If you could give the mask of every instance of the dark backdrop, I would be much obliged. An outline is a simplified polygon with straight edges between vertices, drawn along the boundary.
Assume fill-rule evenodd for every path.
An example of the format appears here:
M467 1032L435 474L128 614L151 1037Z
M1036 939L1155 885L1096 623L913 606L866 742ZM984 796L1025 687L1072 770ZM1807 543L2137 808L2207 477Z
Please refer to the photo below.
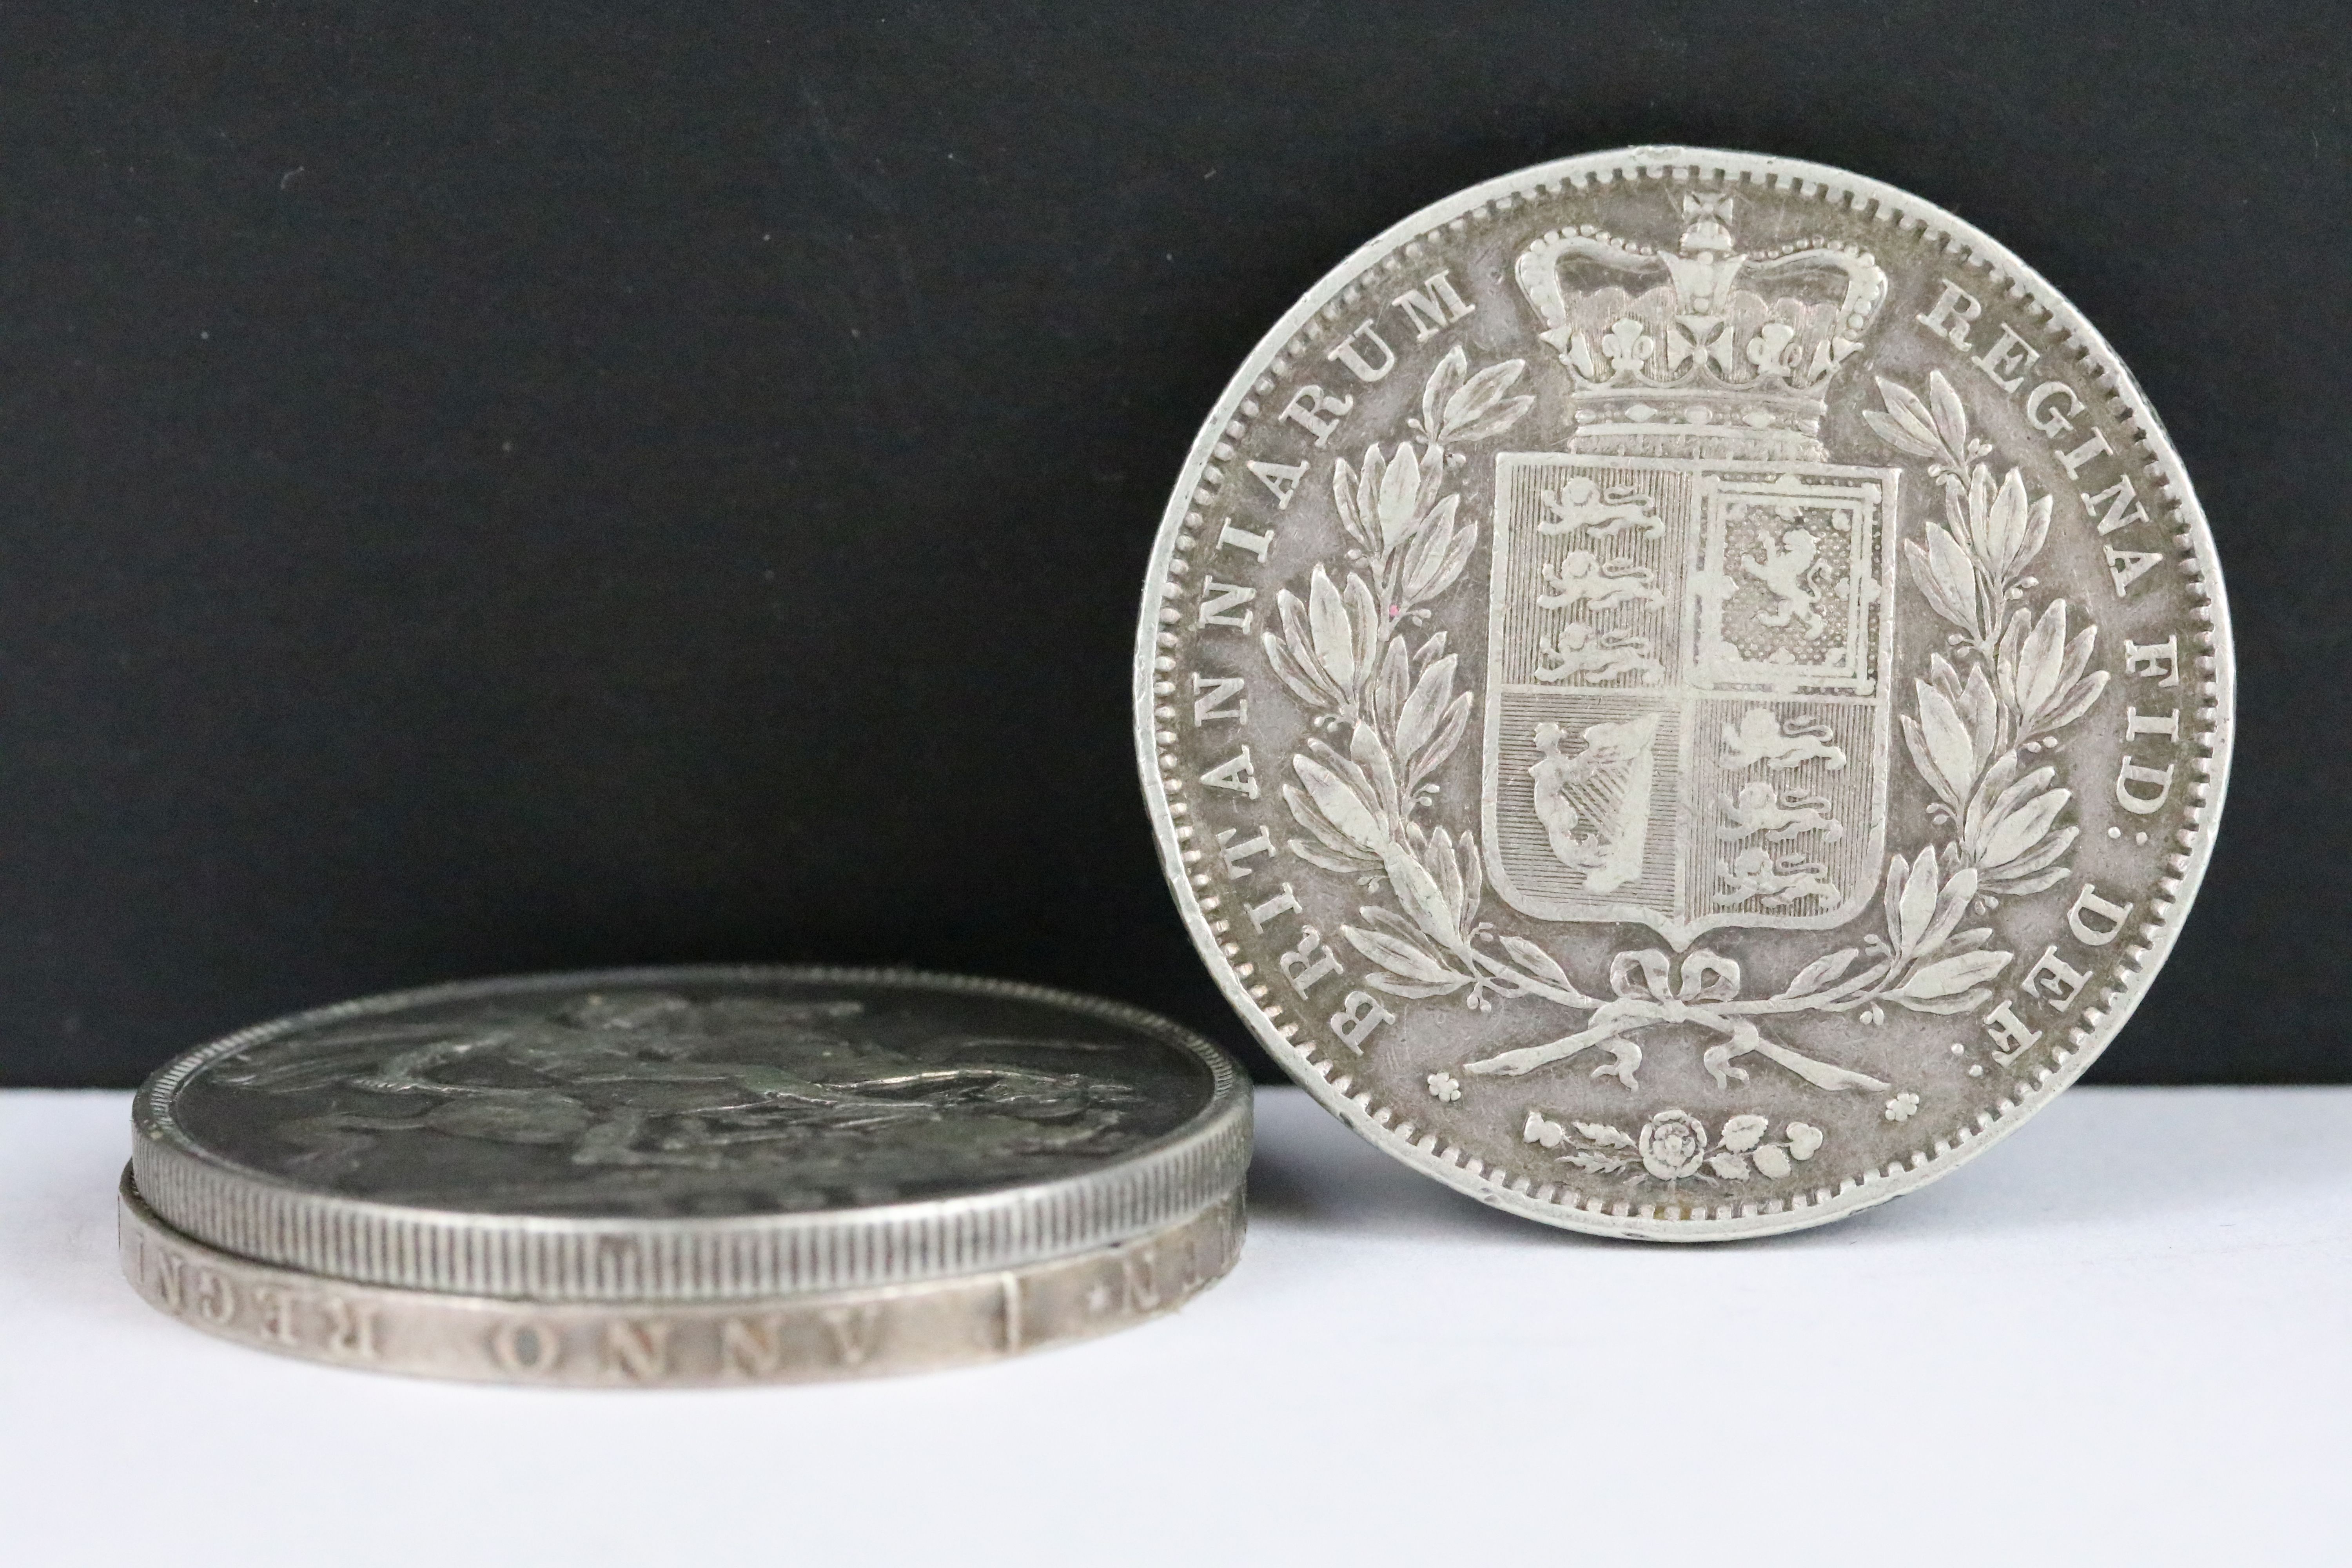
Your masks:
M1324 270L1376 231L1447 191L1537 160L1646 140L1777 151L1883 177L1975 220L2057 282L2116 343L2168 419L2212 517L2237 613L2243 733L2214 872L2169 969L2098 1075L2110 1080L2343 1079L2347 839L2347 34L2330 6L2269 5L1038 5L75 4L0 11L0 1082L126 1084L176 1050L260 1016L383 987L537 967L721 958L901 962L1058 982L1157 1006L1240 1045L1160 887L1133 776L1126 702L1134 601L1163 493L1213 395L1259 333Z

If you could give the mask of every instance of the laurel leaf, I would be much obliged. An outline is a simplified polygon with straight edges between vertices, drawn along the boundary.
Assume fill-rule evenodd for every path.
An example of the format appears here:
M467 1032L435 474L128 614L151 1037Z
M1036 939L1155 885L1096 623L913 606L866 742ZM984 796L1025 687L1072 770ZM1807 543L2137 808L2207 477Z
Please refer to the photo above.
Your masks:
M2095 622L2076 635L2067 647L2060 684L2070 687L2083 677L2094 654L2098 628Z
M1313 801L1296 785L1285 784L1282 794L1295 819L1346 863L1337 868L1350 874L1359 874L1377 860L1377 855L1353 841L1325 816ZM1300 849L1299 841L1293 840L1291 847L1317 864L1327 864Z
M1636 1140L1615 1127L1601 1123L1579 1121L1571 1124L1577 1132L1590 1142L1605 1147L1632 1148L1636 1146Z
M1393 732L1411 688L1411 657L1402 637L1390 640L1381 655L1378 674L1368 685L1368 696L1374 721L1386 732Z
M1309 756L1295 756L1291 762L1316 808L1346 839L1377 857L1392 847L1388 835L1372 805L1362 797L1329 768Z
M1422 401L1423 426L1433 440L1444 439L1444 412L1461 389L1467 375L1467 358L1465 347L1456 343L1438 363L1425 383Z
M1963 459L1967 445L1968 421L1964 406L1959 396L1940 371L1931 371L1928 379L1929 395L1936 433L1945 449L1957 462Z
M1335 505L1344 529L1357 543L1368 550L1375 548L1374 541L1364 524L1362 509L1359 498L1359 476L1343 457L1335 459L1332 474L1332 485Z
M1455 914L1457 925L1459 912L1465 908L1462 873L1450 833L1441 826L1421 847L1420 859L1433 876L1446 909Z
M2040 843L2071 797L2071 790L2051 790L1993 823L1979 860L1985 868L1997 871Z
M1463 893L1460 924L1466 927L1480 907L1483 900L1483 869L1475 833L1465 829L1460 837L1457 846L1461 865ZM1470 698L1465 694L1457 700L1457 704L1466 707Z
M2082 717L2095 704L2109 681L2109 672L2102 670L2090 673L2075 682L2034 723L2032 733L2051 732L2065 727Z
M1502 945L1521 967L1556 984L1566 986L1571 984L1565 971L1555 960L1534 942L1515 935L1504 934L1500 939Z
M1382 624L1380 611L1370 587L1360 574L1350 573L1341 597L1346 607L1351 636L1350 656L1357 683L1368 680L1373 672L1380 649ZM1358 688L1351 683L1347 689L1353 690Z
M1909 715L1900 715L1899 721L1907 750L1918 773L1935 793L1948 805L1953 804L1949 789L1936 768L1917 721Z
M1356 639L1341 592L1319 563L1311 575L1308 603L1308 617L1316 661L1339 691L1346 693L1355 690L1357 671L1355 656Z
M2021 897L2043 890L2064 879L2070 871L2064 867L2055 867L2037 876L2011 879L2004 877L1988 882L1988 889L2006 897ZM2075 830L2066 830L2070 837Z
M1437 591L1433 584L1453 542L1454 532L1451 518L1459 496L1448 496L1433 512L1429 521L1414 534L1399 568L1398 596L1403 605L1414 605Z
M1932 915L1917 946L1917 952L1933 954L1943 946L1975 896L1979 875L1976 868L1963 867L1947 878L1938 892Z
M1399 711L1395 733L1398 752L1411 764L1433 739L1445 708L1452 699L1456 659L1451 657L1438 660L1425 668Z
M1282 680L1300 700L1314 709L1326 709L1336 706L1339 700L1337 694L1329 691L1300 664L1286 642L1269 632L1262 635L1264 647L1269 663Z
M1436 732L1426 748L1412 758L1409 769L1414 785L1433 773L1446 762L1457 748L1466 730L1472 705L1471 693L1465 692L1455 697L1439 721Z
M2021 879L2031 877L2062 858L2079 837L2080 828L2069 826L2050 834L2028 852L2000 865L1997 872L1987 872L1988 884L1997 879L2001 886L1990 889L2012 895L2019 890L2016 885Z
M1816 959L1800 970L1781 994L1785 997L1797 997L1810 994L1835 983L1844 975L1859 954L1859 948L1845 948Z
M2051 522L2053 497L2045 494L2030 507L2027 513L2026 527L2019 555L2011 570L2021 569L2036 557L2045 543Z
M1942 455L1942 442L1933 427L1932 415L1916 394L1885 377L1876 377L1875 383L1894 424L1907 439L1894 442L1924 458ZM1873 429L1880 428L1874 421Z
M1452 982L1449 990L1468 983L1469 977L1456 973L1428 952L1394 937L1353 926L1341 926L1341 935L1362 954L1405 980L1432 984Z
M2015 811L2030 797L2047 787L2055 777L2055 769L2044 765L2018 778L2018 753L2011 752L1998 761L1979 784L1968 813L1963 834L1970 843L1980 848L1988 829Z
M1445 591L1459 578L1476 545L1478 531L1475 523L1464 527L1454 533L1445 555L1417 596L1424 600ZM1457 498L1447 497L1448 504Z
M1922 848L1904 886L1896 915L1895 947L1906 954L1917 951L1933 918L1940 890L1938 870L1932 848Z
M1455 913L1445 902L1443 891L1429 870L1401 847L1391 844L1383 857L1383 867L1399 901L1426 936L1442 944L1452 945L1459 940Z
M1919 710L1916 726L1906 717L1906 737L1916 733L1934 768L1928 781L1957 810L1975 782L1977 767L1969 729L1949 700L1925 682L1915 682Z
M2016 703L2021 715L2037 715L2057 693L2062 679L2066 649L2066 601L2054 598L2017 649Z
M2004 749L2002 731L2006 713L1980 664L1972 669L1962 688L1958 708L1968 722L1973 755L1987 758Z
M1981 1006L1993 994L1990 988L1976 988L1955 996L1927 999L1895 997L1891 999L1911 1010L1923 1013L1948 1016L1972 1012Z
M1930 458L1940 456L1937 447L1915 438L1901 423L1876 410L1864 410L1862 416L1871 429L1890 445L1914 456Z
M1500 401L1481 418L1454 431L1450 438L1461 442L1482 440L1505 433L1531 409L1537 400L1531 395L1522 395Z
M1391 757L1373 725L1360 721L1351 730L1349 756L1373 789L1371 799L1391 822L1403 819L1400 787Z
M1442 440L1474 440L1500 431L1482 427L1525 370L1524 360L1510 360L1491 365L1473 375L1447 399L1443 409Z
M1920 543L1905 540L1903 549L1913 582L1934 612L1948 622L1966 627L1969 623L1969 614L1953 602L1937 575L1931 558ZM1973 588L1967 603L1973 606Z
M1906 1005L1952 996L1990 980L2007 965L2013 954L1994 951L1979 951L1947 958L1923 965L1908 976L1890 998Z
M1363 859L1319 847L1305 840L1294 838L1287 842L1287 847L1292 853L1321 868L1339 874L1351 876L1360 874L1367 867Z
M1382 550L1393 550L1421 519L1423 478L1420 460L1411 444L1402 444L1389 459L1383 471L1376 505L1379 540Z
M1423 999L1447 994L1459 990L1463 984L1468 984L1466 977L1445 983L1427 983L1406 981L1388 973L1376 972L1367 977L1366 983L1375 989L1391 994L1412 999Z
M1931 523L1925 530L1925 551L1915 556L1915 579L1937 613L1975 638L1981 628L1977 576L1967 551L1947 529ZM1906 549L1916 552L1919 547L1906 541Z

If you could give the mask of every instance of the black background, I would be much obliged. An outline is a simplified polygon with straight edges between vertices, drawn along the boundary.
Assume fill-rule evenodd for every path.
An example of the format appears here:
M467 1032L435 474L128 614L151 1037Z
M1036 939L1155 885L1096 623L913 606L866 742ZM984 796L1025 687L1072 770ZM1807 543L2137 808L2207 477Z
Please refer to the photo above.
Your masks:
M2097 1077L2118 1080L2343 1079L2347 835L2346 108L2352 62L2340 11L2315 5L105 5L0 12L0 1082L124 1084L197 1040L271 1014L392 985L533 968L674 960L900 961L1068 984L1156 1006L1241 1046L1160 886L1134 779L1127 696L1134 609L1157 515L1198 420L1255 338L1328 268L1386 225L1457 187L1543 159L1643 141L1769 150L1874 174L1958 211L2027 258L2114 340L2168 421L2212 518L2237 615L2242 739L2214 872L2168 970Z

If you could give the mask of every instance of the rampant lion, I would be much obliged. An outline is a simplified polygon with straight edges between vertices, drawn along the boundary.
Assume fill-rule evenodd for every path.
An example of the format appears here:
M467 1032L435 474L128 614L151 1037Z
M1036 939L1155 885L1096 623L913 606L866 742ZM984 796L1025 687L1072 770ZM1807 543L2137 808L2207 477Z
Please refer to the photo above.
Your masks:
M1817 603L1827 564L1819 560L1820 541L1807 529L1794 528L1783 532L1777 541L1767 536L1762 556L1742 556L1738 562L1743 574L1756 580L1775 601L1771 607L1759 612L1755 618L1759 625L1778 628L1801 621L1807 635L1819 637L1828 627Z

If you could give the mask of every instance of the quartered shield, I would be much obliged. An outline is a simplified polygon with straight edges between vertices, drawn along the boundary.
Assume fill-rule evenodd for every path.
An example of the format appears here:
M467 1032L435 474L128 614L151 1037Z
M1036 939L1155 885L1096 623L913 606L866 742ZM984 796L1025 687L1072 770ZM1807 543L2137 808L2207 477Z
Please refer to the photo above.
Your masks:
M1678 947L1717 927L1834 928L1855 917L1881 890L1893 714L1885 679L1894 644L1898 471L1817 462L1522 452L1497 458L1484 760L1484 834L1490 879L1509 905L1539 920L1646 923Z

